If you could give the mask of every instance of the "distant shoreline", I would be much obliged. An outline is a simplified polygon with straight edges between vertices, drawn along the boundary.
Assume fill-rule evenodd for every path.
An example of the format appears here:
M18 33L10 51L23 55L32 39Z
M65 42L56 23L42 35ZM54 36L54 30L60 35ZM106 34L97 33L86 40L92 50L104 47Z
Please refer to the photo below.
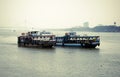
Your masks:
M86 27L76 27L64 29L66 31L79 31L92 32L120 32L120 26L111 25L109 26L97 26L92 28Z
M37 30L48 30L61 31L74 31L87 32L117 32L115 33L120 32L120 26L110 25L107 26L96 26L92 28L88 27L84 27L78 26L70 28L56 29L43 29L39 28L41 29L38 28ZM7 27L9 28L5 27L0 27L1 30L15 30L13 31L22 30L29 30L31 29L21 28L13 28ZM36 30L35 28L34 30Z

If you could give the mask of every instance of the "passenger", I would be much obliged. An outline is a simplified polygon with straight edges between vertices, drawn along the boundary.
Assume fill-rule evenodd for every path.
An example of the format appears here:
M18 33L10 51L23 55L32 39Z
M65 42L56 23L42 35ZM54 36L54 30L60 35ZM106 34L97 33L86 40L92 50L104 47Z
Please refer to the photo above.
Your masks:
M29 40L27 36L25 39L25 44L29 45L27 44L29 44Z
M34 44L34 37L32 37L32 44Z
M29 37L29 44L32 44L32 37Z
M50 36L50 40L54 39L52 38L54 37Z
M36 37L34 37L34 45L36 45Z

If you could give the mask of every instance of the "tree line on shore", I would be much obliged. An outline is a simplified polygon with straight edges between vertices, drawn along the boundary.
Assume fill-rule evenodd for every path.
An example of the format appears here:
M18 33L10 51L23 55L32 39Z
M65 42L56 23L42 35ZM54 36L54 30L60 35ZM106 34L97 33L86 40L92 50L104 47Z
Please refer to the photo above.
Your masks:
M72 30L73 31L84 31L97 32L120 32L120 26L110 25L106 25L104 26L96 26L92 28L88 27L82 27L78 26L80 27L75 27L64 29L66 31Z

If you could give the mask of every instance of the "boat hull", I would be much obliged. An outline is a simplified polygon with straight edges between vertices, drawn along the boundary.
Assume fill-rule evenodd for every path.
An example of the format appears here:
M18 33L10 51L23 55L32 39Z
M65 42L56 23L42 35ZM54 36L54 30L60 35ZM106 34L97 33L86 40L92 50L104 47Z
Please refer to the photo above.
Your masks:
M64 43L64 45L61 43L56 43L56 46L66 46L73 47L77 47L90 48L94 48L100 44L81 44L69 43Z

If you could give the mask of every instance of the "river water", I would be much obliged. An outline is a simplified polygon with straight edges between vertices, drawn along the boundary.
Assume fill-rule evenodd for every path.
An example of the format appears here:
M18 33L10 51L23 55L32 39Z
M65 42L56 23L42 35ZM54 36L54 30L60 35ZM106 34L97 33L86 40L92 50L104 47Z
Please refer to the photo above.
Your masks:
M101 39L101 44L100 46L95 48L95 49L88 48L70 47L63 47L43 48L36 48L22 47L18 47L17 44L17 37L20 32L14 32L2 30L0 32L0 77L120 77L120 33L105 33L85 32L76 32L81 35L83 34L94 35L99 35ZM54 34L59 35L61 35L65 32L63 31L53 31Z

